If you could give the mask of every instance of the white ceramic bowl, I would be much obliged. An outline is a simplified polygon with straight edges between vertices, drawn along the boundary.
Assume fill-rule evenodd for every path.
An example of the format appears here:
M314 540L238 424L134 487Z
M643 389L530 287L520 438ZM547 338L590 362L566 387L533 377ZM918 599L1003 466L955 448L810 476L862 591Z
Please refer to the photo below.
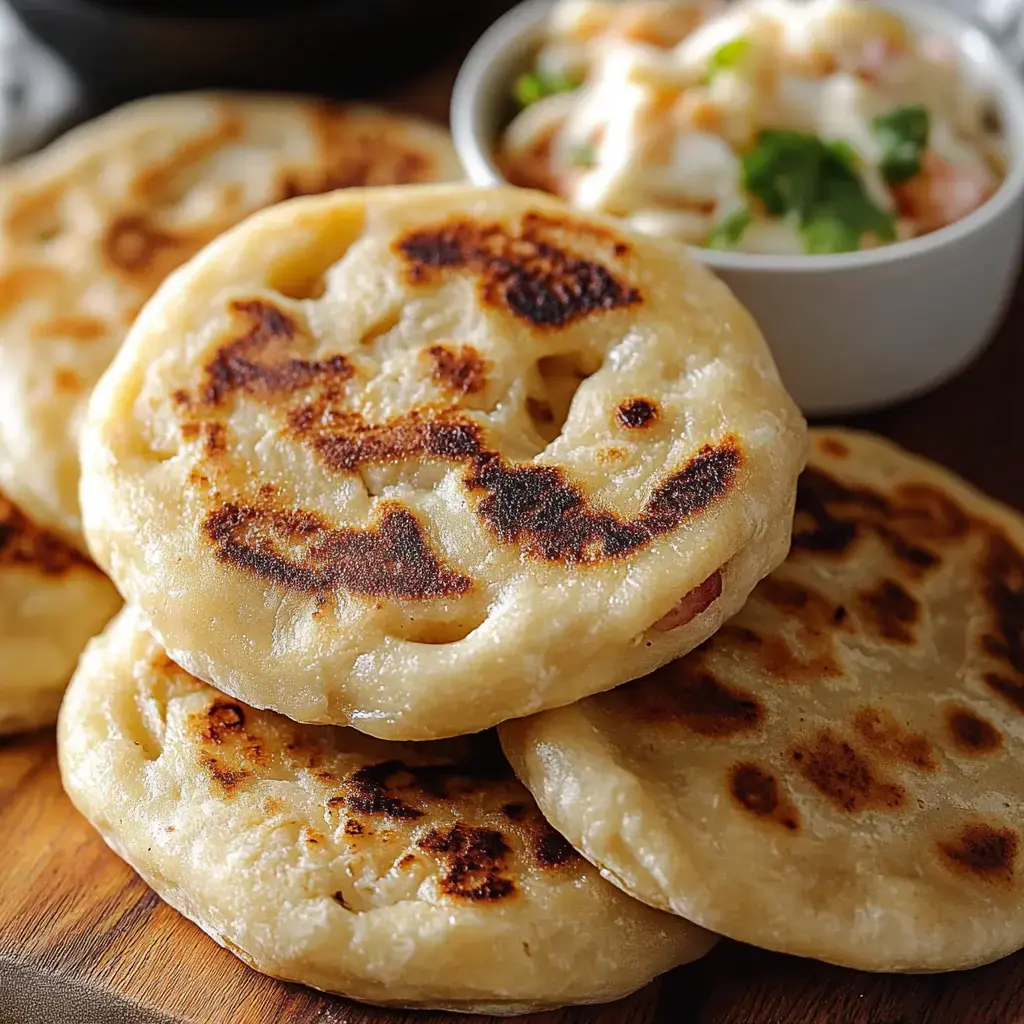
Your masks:
M901 2L889 4L917 28L937 33L953 42L961 53L965 72L991 93L1002 114L1009 159L1006 178L992 199L961 221L923 237L866 251L833 255L781 256L726 253L694 247L690 251L720 275L759 321L790 392L807 414L836 414L882 406L929 389L957 372L983 348L1000 322L1017 278L1024 227L1024 85L1006 58L983 32L943 9ZM504 181L492 157L494 144L509 113L508 86L538 46L551 0L528 0L494 24L471 51L457 79L451 104L454 141L471 181L478 185L494 185Z

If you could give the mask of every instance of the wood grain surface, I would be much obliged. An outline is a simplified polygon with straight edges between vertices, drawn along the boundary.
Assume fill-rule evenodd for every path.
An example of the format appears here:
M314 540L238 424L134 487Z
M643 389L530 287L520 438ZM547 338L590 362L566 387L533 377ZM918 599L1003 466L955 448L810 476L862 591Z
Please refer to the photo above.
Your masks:
M105 846L61 793L51 733L0 743L0 1024L314 1024L446 1024L493 1019L372 1009L270 979L253 972L165 905ZM537 1024L965 1024L1024 1024L1024 953L972 972L923 976L882 976L844 970L723 942L705 960L671 973L634 997L605 1007L577 1008L520 1019ZM845 421L850 425L879 431L962 474L996 497L1024 510L1024 281L997 340L967 372L934 393L884 412ZM405 91L397 105L443 118L452 71L448 69Z

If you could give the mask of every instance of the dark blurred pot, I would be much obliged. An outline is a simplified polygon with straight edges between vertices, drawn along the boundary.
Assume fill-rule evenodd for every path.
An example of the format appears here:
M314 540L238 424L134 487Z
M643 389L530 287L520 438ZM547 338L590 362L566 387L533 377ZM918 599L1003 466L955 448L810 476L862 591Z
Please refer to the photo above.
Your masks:
M359 94L395 84L428 67L456 49L463 48L508 4L490 0L286 0L274 3L239 0L43 0L9 0L26 26L77 70L94 96L109 102L155 92L208 87L310 91L333 95Z

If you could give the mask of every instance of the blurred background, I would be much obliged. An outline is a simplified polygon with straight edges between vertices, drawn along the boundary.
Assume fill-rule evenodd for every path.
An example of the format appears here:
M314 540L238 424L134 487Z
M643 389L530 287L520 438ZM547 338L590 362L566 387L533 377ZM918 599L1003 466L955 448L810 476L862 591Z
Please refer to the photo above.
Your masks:
M425 80L424 113L444 114L446 91L458 62L482 31L515 3L511 0L0 0L0 161L41 145L61 128L127 100L152 93L197 88L230 88L288 90L333 96L385 98L403 88L403 106L410 107L410 84L433 71L441 76ZM940 0L945 5L983 24L1013 56L1023 54L1020 13L1024 0ZM413 88L412 107L418 106Z
M62 127L128 99L159 92L198 88L232 88L290 90L340 97L383 96L403 88L437 67L453 69L486 26L513 4L509 0L219 0L0 0L0 160L36 147ZM430 113L444 114L444 83L425 86Z

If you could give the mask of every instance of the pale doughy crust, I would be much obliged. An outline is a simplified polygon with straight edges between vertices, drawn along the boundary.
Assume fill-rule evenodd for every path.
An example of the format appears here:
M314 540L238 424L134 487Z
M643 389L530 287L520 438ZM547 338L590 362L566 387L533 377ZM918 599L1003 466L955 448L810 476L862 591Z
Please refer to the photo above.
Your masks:
M609 221L579 218L552 197L522 191L429 187L335 193L266 210L216 241L160 288L93 396L83 450L83 505L90 547L177 662L240 699L302 721L345 724L387 739L426 739L477 731L507 718L566 703L645 673L698 644L741 606L753 585L782 559L788 543L795 479L805 457L805 424L783 389L756 325L724 287L677 246L625 233ZM668 631L651 629L688 592L721 570L722 595L687 624Z
M508 1014L579 1002L599 1002L624 996L666 969L701 956L715 937L675 917L647 908L610 886L548 826L502 759L493 737L415 745L382 742L348 729L302 725L238 704L175 667L128 609L87 650L62 708L58 751L64 783L74 803L111 845L164 899L256 969L278 977L378 1004Z
M869 434L813 430L810 465L799 486L792 555L754 593L744 609L700 650L638 683L500 728L504 749L550 821L613 882L643 900L747 943L869 970L924 971L959 969L994 960L1024 945L1024 648L1024 520L949 473Z

